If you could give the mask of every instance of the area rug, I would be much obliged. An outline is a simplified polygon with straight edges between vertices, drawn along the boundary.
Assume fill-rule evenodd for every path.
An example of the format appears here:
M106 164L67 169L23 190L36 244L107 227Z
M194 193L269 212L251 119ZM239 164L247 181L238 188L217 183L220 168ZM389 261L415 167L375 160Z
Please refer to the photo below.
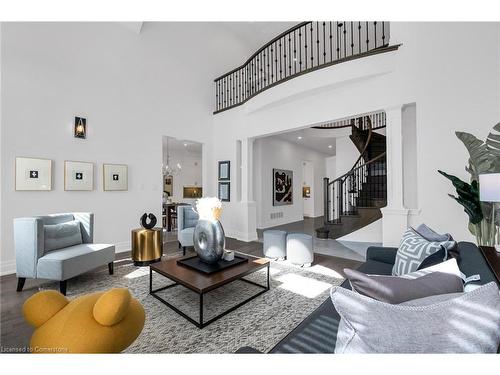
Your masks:
M136 267L126 261L116 261L115 266L115 273L112 277L104 270L86 274L73 279L68 286L68 298L84 294L116 287L127 287L131 292L144 306L146 313L146 323L141 335L125 352L130 353L233 353L242 346L250 346L263 352L267 352L272 348L328 297L330 288L335 285L340 285L343 280L342 276L332 270L318 265L308 268L302 268L283 262L272 262L270 267L271 279L271 286L270 290L202 329L198 328L153 297L149 295L149 267ZM250 284L240 281L235 282L210 292L204 298L204 317L205 321L262 290ZM198 319L199 301L197 294L181 286L176 286L161 292L162 297L196 320ZM245 277L264 286L266 282L266 269ZM154 274L154 288L169 285L169 281L158 274Z

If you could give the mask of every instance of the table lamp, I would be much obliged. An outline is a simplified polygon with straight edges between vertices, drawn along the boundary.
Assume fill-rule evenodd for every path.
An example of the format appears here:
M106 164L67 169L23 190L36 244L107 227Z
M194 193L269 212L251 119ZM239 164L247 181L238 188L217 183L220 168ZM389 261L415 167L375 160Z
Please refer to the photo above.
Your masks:
M497 231L495 224L495 210L497 202L500 202L500 173L491 173L489 174L483 174L479 175L479 183L480 191L479 193L480 197L480 201L485 202L489 202L493 204L492 211L492 223L494 230L495 235ZM498 243L495 247L496 251L500 253L500 246Z

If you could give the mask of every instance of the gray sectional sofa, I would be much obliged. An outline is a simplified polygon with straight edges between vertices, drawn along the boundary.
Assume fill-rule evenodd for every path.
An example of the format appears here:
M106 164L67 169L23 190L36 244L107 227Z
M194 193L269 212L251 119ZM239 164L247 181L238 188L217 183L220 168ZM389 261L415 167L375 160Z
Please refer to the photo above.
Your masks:
M340 318L329 297L312 313L272 349L269 353L334 353ZM479 274L481 279L472 283L482 285L494 281L498 283L482 254L480 250L475 244L467 242L458 242L459 259L457 259L460 270L467 276ZM397 248L369 247L367 254L367 261L357 269L365 273L371 274L390 275L395 261ZM242 347L236 353L257 353L259 352L249 347ZM351 289L347 280L342 283L342 287Z

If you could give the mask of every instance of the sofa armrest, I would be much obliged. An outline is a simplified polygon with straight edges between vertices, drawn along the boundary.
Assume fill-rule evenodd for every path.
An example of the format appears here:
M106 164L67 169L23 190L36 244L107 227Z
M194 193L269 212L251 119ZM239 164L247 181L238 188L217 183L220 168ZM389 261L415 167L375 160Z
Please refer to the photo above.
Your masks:
M389 247L384 247L370 246L367 250L367 261L372 260L389 264L394 264L397 252L397 248Z
M80 221L81 225L81 229L82 239L83 243L93 243L94 241L93 237L94 229L94 214L87 212L77 212L72 214L74 219Z
M37 267L38 259L44 255L44 228L42 219L33 217L34 218L18 218L14 219L14 239L16 259L16 273L18 277L36 278L37 272Z

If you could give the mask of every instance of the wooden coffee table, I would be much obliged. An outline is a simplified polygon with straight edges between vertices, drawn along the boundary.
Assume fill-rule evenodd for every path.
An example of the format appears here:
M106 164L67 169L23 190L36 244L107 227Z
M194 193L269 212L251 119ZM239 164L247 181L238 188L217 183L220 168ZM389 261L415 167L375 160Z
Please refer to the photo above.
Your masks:
M150 282L149 293L155 298L198 327L203 328L264 293L270 289L270 263L268 259L248 256L249 255L239 254L248 258L248 262L242 263L212 274L206 274L184 266L177 264L177 260L183 258L177 258L166 260L156 263L150 265ZM203 320L203 298L206 293L235 281L240 280L259 287L263 289L251 297L205 322ZM162 298L156 293L179 285L185 287L193 291L199 295L199 321L194 320L176 307ZM243 278L263 268L267 268L267 285L264 286ZM157 273L175 282L174 283L154 290L152 289L153 283L153 272Z

